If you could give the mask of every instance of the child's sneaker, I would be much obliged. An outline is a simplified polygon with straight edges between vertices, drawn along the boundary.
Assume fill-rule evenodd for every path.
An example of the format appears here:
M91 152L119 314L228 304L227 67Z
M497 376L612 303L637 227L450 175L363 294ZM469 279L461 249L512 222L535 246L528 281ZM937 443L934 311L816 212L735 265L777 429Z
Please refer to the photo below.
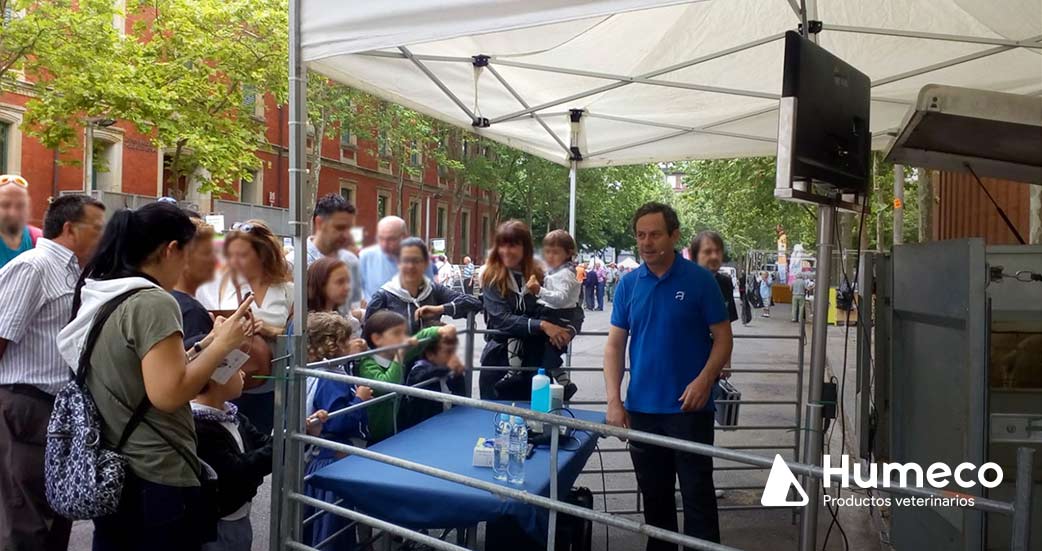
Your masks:
M512 371L507 372L502 378L493 385L496 392L497 396L502 396L509 393L509 391L523 384L524 378L522 371Z

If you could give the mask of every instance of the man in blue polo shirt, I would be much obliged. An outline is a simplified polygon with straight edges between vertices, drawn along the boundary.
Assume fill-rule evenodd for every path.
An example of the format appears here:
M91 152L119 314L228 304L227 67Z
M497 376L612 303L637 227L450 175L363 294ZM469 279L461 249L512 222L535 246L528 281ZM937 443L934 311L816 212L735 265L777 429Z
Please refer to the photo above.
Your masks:
M649 202L638 209L632 221L643 265L622 278L617 287L605 355L604 373L608 403L607 420L608 424L706 444L714 442L714 408L710 392L732 352L732 332L717 282L709 271L681 257L675 248L680 237L678 216L671 206ZM645 505L645 520L648 524L673 531L677 530L674 494L675 480L679 478L684 510L684 534L713 542L720 542L718 515L712 475L712 458L631 441L630 452ZM621 395L627 341L629 341L630 379L624 404ZM646 551L676 551L677 545L651 538Z

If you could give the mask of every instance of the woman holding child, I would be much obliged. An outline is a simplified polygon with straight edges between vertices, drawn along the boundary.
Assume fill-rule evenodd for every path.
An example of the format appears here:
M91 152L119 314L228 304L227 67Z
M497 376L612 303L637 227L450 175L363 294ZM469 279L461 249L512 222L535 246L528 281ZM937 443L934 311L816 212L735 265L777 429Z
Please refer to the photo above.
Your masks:
M499 225L482 275L483 301L487 329L500 332L486 335L486 345L480 358L483 367L528 367L541 365L547 342L564 349L574 336L571 330L540 318L543 308L538 305L538 296L528 291L527 284L533 277L540 282L544 280L543 272L534 259L534 247L531 232L526 224L514 219ZM527 370L517 383L497 391L496 383L508 374L508 370L482 370L480 378L480 394L482 399L527 400L530 396L530 380L533 372Z

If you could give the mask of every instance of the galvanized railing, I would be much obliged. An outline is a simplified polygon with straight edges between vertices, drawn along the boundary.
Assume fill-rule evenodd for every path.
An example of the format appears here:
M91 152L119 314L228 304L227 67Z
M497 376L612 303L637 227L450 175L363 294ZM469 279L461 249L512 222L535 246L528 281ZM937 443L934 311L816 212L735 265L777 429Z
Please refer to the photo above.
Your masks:
M275 458L282 463L274 468L272 510L272 538L274 549L315 550L300 541L305 520L301 516L302 505L311 506L326 514L334 514L359 524L438 549L463 551L467 548L349 509L312 498L303 493L305 481L301 473L304 445L311 445L361 457L457 483L549 510L547 550L555 550L556 514L562 513L695 549L715 551L739 551L734 548L673 532L624 518L629 512L601 512L557 500L557 479L558 425L597 435L659 446L686 453L693 453L742 464L749 469L769 469L774 464L772 459L738 450L704 444L552 414L543 413L498 403L362 378L321 368L409 346L401 345L296 367L283 359L277 367L279 383L276 393L276 427L286 427L276 431ZM304 426L304 379L308 377L368 386L387 395L406 396L503 413L542 422L551 426L550 496L546 497L391 456L371 450L307 435ZM941 490L903 486L897 481L890 481L889 487L876 488L881 493L926 498L974 497L973 502L959 507L1006 515L1012 518L1011 551L1027 551L1030 535L1033 449L1020 448L1017 455L1017 475L1014 501L1007 502ZM823 468L793 460L786 463L790 470L801 477L819 479L825 478ZM465 351L473 351L475 330L465 333ZM821 436L819 430L806 426L806 430ZM372 405L370 400L358 406ZM818 519L803 519L815 523Z

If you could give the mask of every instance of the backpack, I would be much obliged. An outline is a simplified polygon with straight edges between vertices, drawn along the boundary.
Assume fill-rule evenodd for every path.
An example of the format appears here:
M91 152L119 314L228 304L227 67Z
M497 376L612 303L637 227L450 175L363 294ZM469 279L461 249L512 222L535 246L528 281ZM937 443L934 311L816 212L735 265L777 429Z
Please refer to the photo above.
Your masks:
M55 512L68 519L77 520L91 519L115 513L119 506L127 468L126 459L119 453L151 405L146 397L135 409L115 449L106 449L102 444L102 427L98 410L85 382L90 366L90 358L99 335L108 318L117 307L141 289L135 289L122 294L105 304L96 315L81 355L78 373L57 395L48 425L44 469L47 501Z

